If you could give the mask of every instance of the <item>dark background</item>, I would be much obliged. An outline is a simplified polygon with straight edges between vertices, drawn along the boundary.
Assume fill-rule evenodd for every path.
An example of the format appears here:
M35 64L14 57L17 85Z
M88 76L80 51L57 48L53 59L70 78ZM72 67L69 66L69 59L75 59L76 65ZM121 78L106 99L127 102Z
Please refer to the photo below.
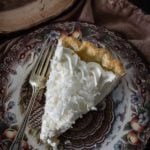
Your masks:
M146 14L150 14L150 0L128 0L143 10Z

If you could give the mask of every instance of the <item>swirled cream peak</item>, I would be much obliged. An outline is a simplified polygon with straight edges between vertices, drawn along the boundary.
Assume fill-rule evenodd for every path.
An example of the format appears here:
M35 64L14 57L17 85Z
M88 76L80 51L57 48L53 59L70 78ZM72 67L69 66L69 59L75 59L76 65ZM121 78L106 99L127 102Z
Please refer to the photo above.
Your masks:
M58 136L67 130L72 127L76 120L84 114L91 110L96 110L96 106L112 89L116 85L117 77L114 73L109 71L105 71L98 63L94 62L88 62L82 61L78 55L72 50L68 48L63 47L60 40L51 63L51 69L49 78L47 82L46 101L43 118L42 119L42 123L41 134L40 136L43 141L47 141L50 144L55 148L57 147L58 140L56 140Z

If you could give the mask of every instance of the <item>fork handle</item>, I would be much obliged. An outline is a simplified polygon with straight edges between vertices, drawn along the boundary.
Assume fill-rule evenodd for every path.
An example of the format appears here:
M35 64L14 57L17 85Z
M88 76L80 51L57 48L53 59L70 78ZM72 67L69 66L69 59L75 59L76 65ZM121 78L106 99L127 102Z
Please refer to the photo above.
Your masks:
M12 144L9 149L10 150L20 150L21 148L21 143L23 138L27 123L29 119L29 117L30 115L35 102L36 97L39 91L39 89L34 87L33 88L32 95L29 103L27 109L25 116L18 131L16 136Z

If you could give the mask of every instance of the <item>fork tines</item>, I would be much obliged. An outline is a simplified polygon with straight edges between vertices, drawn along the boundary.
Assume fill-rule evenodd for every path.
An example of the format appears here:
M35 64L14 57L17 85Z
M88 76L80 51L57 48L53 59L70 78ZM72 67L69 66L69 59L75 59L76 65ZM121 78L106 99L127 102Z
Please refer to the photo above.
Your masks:
M43 48L41 50L40 55L37 62L35 67L32 73L34 73L34 74L46 77L49 75L50 61L53 55L56 44L55 45L56 41L52 42L51 40L47 40L44 44Z

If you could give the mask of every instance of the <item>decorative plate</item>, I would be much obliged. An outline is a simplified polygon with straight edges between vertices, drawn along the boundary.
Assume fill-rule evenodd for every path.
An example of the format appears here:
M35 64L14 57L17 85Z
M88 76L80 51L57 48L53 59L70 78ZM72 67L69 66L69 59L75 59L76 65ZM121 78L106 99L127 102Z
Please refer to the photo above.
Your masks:
M5 43L0 46L0 122L0 149L4 150L9 148L23 119L31 94L31 88L28 82L28 76L34 64L41 49L41 46L46 38L50 34L53 38L57 38L62 33L71 35L76 31L80 32L81 38L85 40L88 40L94 43L99 47L105 47L111 51L114 55L123 61L126 69L126 74L119 84L107 98L102 103L98 105L98 111L92 111L87 114L81 119L77 120L73 128L69 130L60 136L60 142L59 149L72 150L82 149L87 150L91 149L96 150L143 150L150 135L150 74L146 65L129 43L128 43L123 39L119 37L112 32L103 27L97 27L94 25L86 23L74 22L62 23L52 24L28 34L14 39ZM45 150L51 148L47 145L44 145L39 139L41 120L45 99L44 94L44 90L42 90L37 97L36 102L28 123L22 143L24 150Z

